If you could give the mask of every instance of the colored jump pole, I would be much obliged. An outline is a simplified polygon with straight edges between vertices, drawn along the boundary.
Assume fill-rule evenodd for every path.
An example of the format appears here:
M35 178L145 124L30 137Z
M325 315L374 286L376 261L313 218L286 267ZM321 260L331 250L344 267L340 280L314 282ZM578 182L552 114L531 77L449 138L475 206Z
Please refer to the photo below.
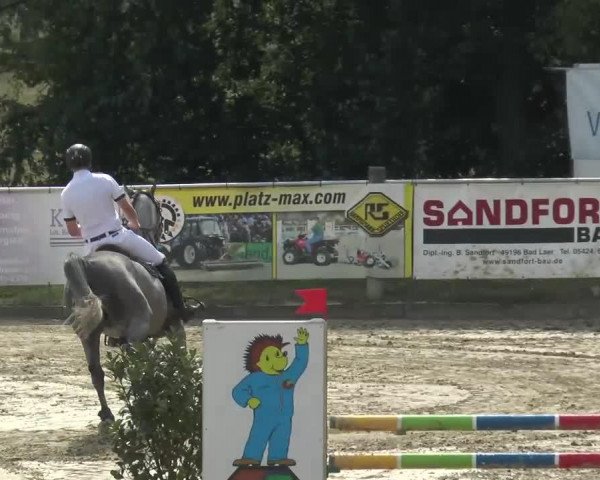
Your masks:
M521 469L549 468L592 469L600 468L600 453L536 453L409 453L393 455L333 455L329 457L329 466L330 472L337 472L343 470L361 470L382 469L386 470L399 469L496 469L500 468Z
M503 430L509 431L520 430L600 430L600 414L509 414L507 415L359 415L333 416L329 417L329 427L335 429L349 431L377 431L394 432L399 434L409 431L470 431Z

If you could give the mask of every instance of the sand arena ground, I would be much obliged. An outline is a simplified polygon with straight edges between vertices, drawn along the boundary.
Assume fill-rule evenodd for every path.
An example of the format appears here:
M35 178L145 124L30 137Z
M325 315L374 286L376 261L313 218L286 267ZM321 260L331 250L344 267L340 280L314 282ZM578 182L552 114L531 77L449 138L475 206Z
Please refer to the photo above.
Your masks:
M329 415L357 413L387 414L406 413L588 413L600 411L600 322L571 320L542 322L507 319L503 321L404 320L330 321L328 333ZM116 459L107 440L98 433L97 398L89 379L81 345L70 329L53 320L31 322L0 320L0 480L108 480ZM505 451L600 451L600 432L410 432L405 435L329 432L329 453L377 452L382 453L444 451L482 452ZM600 470L424 470L346 472L330 475L334 479L354 480L363 479L415 480L436 479L561 479L598 480ZM188 328L188 341L201 347L201 330L197 324ZM107 387L109 402L116 413L119 405L110 381Z

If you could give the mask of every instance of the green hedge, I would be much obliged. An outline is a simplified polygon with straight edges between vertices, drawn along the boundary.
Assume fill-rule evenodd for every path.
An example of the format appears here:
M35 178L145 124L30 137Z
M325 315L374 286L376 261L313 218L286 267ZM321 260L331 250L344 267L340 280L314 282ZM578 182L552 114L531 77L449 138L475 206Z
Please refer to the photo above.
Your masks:
M135 345L130 351L108 352L107 368L110 376L116 383L118 396L124 405L111 429L113 448L118 457L117 468L111 472L114 479L133 478L139 480L173 480L200 479L202 470L202 363L196 350L186 350L173 339L153 341Z

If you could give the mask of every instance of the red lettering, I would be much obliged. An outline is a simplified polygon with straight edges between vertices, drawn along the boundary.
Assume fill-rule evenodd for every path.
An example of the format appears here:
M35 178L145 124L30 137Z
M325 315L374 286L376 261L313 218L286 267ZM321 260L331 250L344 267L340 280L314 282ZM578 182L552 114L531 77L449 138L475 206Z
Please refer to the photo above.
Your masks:
M595 198L579 198L579 223L585 224L588 217L591 219L591 223L596 224L600 223L600 217L599 213L600 207L600 202Z
M501 225L501 205L500 200L493 200L493 208L491 208L489 202L486 200L476 200L476 225L484 225L484 215L489 225Z
M569 224L573 222L575 217L575 206L573 200L569 198L559 198L554 201L553 206L553 219L555 223L560 224ZM561 207L566 207L566 216L561 215Z
M549 204L549 199L532 199L532 224L536 225L540 223L540 216L549 214L549 210L547 207ZM545 207L547 208L541 208Z
M444 214L442 210L444 206L443 202L439 200L428 200L424 202L423 210L426 216L423 220L424 224L428 226L439 226L443 225L444 221Z
M505 221L506 225L521 225L527 222L527 204L524 200L518 199L507 199L506 202L506 219ZM518 207L520 212L519 216L515 216L514 207Z
M578 224L600 224L600 198L589 197L577 198L561 197L556 199L540 198L522 199L518 198L500 199L476 199L470 204L458 199L446 212L443 200L426 200L423 204L423 221L426 226L437 227L445 225L449 226L500 225L522 225L526 224L539 225L543 223L546 218L551 218L554 223L559 225Z
M471 209L462 201L458 201L452 208L448 213L448 226L469 225L473 225L473 214ZM459 215L462 213L464 215Z

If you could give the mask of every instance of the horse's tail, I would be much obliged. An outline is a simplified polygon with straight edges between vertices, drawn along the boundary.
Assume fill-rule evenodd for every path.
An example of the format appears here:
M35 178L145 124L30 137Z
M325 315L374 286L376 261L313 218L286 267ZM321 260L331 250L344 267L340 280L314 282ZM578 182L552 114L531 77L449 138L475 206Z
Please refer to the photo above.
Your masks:
M65 322L67 324L71 324L76 333L83 339L93 332L100 324L103 318L103 314L102 301L91 289L88 282L86 272L86 267L87 261L77 254L71 253L64 262L64 271L67 281L67 287L73 303L72 312Z

